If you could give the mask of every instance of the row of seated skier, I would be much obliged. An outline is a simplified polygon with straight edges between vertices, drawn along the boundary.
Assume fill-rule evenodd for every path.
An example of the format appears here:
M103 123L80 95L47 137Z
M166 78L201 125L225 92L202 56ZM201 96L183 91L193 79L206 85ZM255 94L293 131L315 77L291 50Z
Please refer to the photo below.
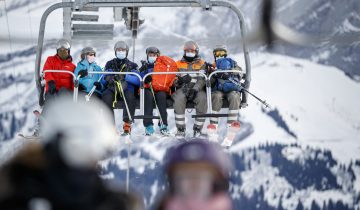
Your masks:
M123 134L130 134L132 121L136 107L136 101L139 95L140 80L134 75L128 74L124 75L104 74L88 74L89 71L102 71L101 67L95 62L96 52L93 47L85 47L81 52L81 61L75 66L72 62L72 58L70 54L70 44L66 39L62 39L57 42L56 55L47 57L43 70L67 70L73 72L76 76L80 75L79 92L89 93L95 87L94 95L102 100L109 109L114 109L118 101L126 101L127 108L123 106ZM239 127L238 115L239 107L243 108L247 106L246 98L239 85L246 86L244 81L245 75L243 71L232 58L227 57L227 50L225 46L218 46L213 51L214 63L210 64L201 59L197 43L193 41L187 41L184 45L184 53L182 59L176 62L176 70L180 72L197 71L209 74L215 70L239 70L240 74L234 73L218 73L213 76L211 81L212 89L212 105L213 113L218 113L222 107L224 97L229 102L229 108L228 127L234 126ZM185 137L186 130L185 115L186 103L189 101L194 103L196 114L206 114L207 106L205 86L206 82L203 76L192 74L178 74L172 81L168 87L157 89L153 80L154 75L145 78L145 100L144 115L152 115L154 106L154 96L160 115L159 123L160 131L163 135L169 135L169 130L167 120L167 99L172 97L177 131L175 135L179 137ZM147 47L146 52L146 61L141 61L141 67L127 59L129 50L128 45L123 41L118 41L114 47L115 58L106 63L104 70L108 72L134 72L143 77L154 69L154 64L161 59L171 59L165 56L160 56L160 50L155 47ZM47 73L43 76L46 82L45 89L45 101L51 101L58 95L67 94L74 89L72 74L60 73ZM196 118L193 127L194 138L203 134L201 132L206 118ZM145 135L152 135L155 131L153 122L151 118L144 118ZM208 128L216 131L218 118L212 117ZM46 102L42 113L46 112ZM115 117L113 120L115 126Z

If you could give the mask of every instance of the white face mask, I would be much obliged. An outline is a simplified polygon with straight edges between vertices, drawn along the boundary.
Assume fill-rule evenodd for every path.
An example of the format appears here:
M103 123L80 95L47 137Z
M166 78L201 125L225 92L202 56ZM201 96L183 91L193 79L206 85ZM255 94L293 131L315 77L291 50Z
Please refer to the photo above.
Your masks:
M126 58L126 51L116 51L116 56L118 59L122 59Z
M152 64L155 63L155 62L157 58L156 56L154 57L148 57L148 62Z
M87 60L90 64L94 62L95 60L95 56L93 56L87 55L86 58Z
M217 60L224 58L223 56L218 56L220 57L216 57L216 61Z
M186 52L186 56L189 57L193 58L193 56L194 58L196 54L191 52Z

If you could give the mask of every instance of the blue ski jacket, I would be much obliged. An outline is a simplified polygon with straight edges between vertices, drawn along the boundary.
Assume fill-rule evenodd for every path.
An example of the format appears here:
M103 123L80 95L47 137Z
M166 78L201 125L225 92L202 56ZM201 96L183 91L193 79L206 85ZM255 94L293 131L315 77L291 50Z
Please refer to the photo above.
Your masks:
M100 81L99 80L101 76L101 74L88 74L88 75L84 77L79 79L79 85L81 85L85 88L85 92L88 93L90 92L94 85L94 82ZM99 66L94 62L90 64L86 59L85 59L78 63L74 73L76 76L77 77L80 71L83 70L101 72L102 70L100 66ZM95 91L100 93L104 90L103 84L101 90L95 90Z

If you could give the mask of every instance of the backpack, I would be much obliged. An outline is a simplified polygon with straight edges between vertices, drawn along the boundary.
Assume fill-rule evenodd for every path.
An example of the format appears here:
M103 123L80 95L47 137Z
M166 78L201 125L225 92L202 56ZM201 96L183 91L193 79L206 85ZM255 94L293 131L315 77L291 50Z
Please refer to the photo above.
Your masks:
M170 87L172 86L174 79L175 81L176 74L155 74L153 75L152 76L152 86L155 92L156 91L164 91L168 93L170 93ZM169 57L165 56L159 56L156 60L154 67L153 72L177 72L178 70L177 65L175 61Z
M235 67L235 61L230 58L221 58L216 61L216 65L217 69L222 70L230 70Z

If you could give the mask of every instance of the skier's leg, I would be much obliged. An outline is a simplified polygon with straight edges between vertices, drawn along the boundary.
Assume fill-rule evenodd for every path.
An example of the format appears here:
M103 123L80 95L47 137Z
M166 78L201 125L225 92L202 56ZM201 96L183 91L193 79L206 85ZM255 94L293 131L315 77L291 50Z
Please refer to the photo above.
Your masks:
M162 91L155 93L156 100L160 114L162 120L164 125L168 126L167 119L167 93Z
M214 114L218 113L221 109L223 104L223 92L219 91L216 91L211 94L212 102L212 110ZM211 117L210 119L210 123L213 124L217 124L218 122L218 118L216 117Z
M107 105L105 106L108 107L111 114L112 120L115 126L115 119L113 109L113 103L115 98L115 94L111 89L107 89L103 92L102 97L103 102Z
M172 96L172 97L174 101L173 108L174 106L175 120L177 129L183 129L183 131L186 127L185 122L185 114L186 104L187 100L185 94L184 94L182 89L178 89Z
M237 121L237 119L240 103L240 92L236 91L232 91L228 93L227 94L226 96L229 103L229 111L228 124L232 124L230 123Z
M144 114L152 116L153 114L153 107L154 101L153 96L150 89L145 89L144 101L146 105L144 107ZM152 119L144 119L143 122L144 127L146 127L150 125L153 125Z
M196 114L206 114L207 110L207 101L206 92L204 91L199 91L196 96L194 100L195 104ZM206 118L195 118L194 130L196 128L200 130L202 129L204 123Z

